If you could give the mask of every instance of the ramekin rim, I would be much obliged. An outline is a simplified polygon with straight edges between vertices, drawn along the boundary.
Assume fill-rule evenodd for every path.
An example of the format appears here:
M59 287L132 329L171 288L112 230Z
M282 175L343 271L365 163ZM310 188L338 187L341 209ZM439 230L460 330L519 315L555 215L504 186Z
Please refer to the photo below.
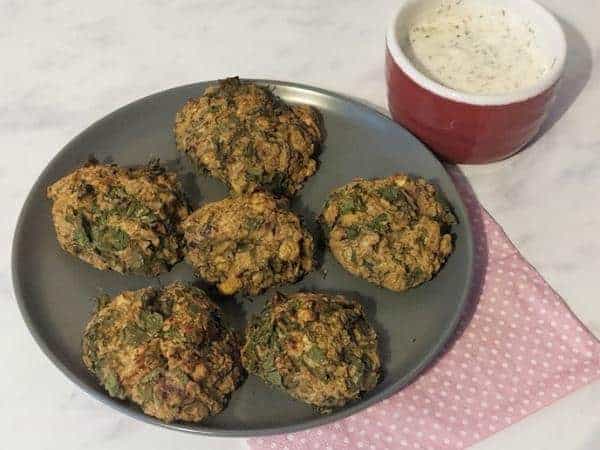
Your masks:
M540 81L523 89L501 94L475 94L458 91L447 87L427 77L416 68L405 54L396 36L396 26L398 18L405 8L417 0L400 0L400 5L393 14L386 33L386 47L396 65L415 83L426 90L439 96L456 102L484 106L503 105L522 102L539 95L554 85L561 77L565 64L567 47L564 32L560 24L554 15L534 0L520 0L527 3L547 18L551 28L551 32L557 36L559 43L551 68Z

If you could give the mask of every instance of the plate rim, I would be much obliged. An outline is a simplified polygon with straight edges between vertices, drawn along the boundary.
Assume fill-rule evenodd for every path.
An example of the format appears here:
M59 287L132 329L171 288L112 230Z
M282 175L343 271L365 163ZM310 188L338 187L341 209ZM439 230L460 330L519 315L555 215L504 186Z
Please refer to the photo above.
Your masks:
M365 112L374 113L380 118L400 127L428 153L433 162L450 180L459 200L459 205L452 204L454 209L459 208L463 211L466 242L468 272L456 315L446 325L437 342L424 356L419 363L404 375L376 394L366 399L360 399L347 407L329 414L308 419L296 424L280 426L268 426L254 429L206 427L202 422L195 424L177 423L166 423L145 414L139 410L131 410L124 404L102 392L90 390L61 360L57 354L50 349L45 339L41 336L26 307L23 292L21 291L22 277L17 269L18 251L24 238L22 231L25 213L46 172L62 155L67 153L72 145L90 129L99 125L121 111L156 96L166 94L171 91L188 88L200 84L216 83L221 80L199 81L162 90L134 100L110 112L92 123L72 138L49 160L32 185L21 207L13 235L11 253L11 275L13 290L20 313L35 342L50 361L70 381L88 395L115 410L137 420L171 430L205 436L241 438L248 438L291 433L326 425L341 420L366 409L390 397L414 381L442 352L457 328L467 306L474 277L474 244L471 221L465 204L454 180L444 166L422 142L406 129L378 110L352 97L333 91L301 83L269 79L245 78L240 77L240 81L257 83L261 85L292 88L307 91L347 102Z

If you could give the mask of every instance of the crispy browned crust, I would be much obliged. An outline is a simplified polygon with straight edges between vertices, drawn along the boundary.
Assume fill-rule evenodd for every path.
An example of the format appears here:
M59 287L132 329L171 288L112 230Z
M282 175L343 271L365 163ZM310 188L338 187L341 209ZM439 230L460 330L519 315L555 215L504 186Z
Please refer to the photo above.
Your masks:
M246 339L242 352L242 361L245 368L268 383L284 390L293 397L316 407L320 412L325 413L343 405L375 387L380 376L380 359L378 353L376 333L366 320L361 304L340 295L329 295L318 293L297 293L287 296L277 293L267 304L261 314L253 318L246 331Z
M304 228L296 215L284 208L282 202L265 193L254 193L226 199L208 204L192 213L182 226L187 246L186 260L193 266L198 275L208 282L216 284L220 292L226 295L232 295L239 292L255 295L272 286L287 283L293 283L313 268L313 238Z
M320 114L315 108L308 106L289 106L266 88L252 83L241 83L238 78L230 78L206 89L202 96L189 100L176 115L174 130L177 148L186 154L194 164L227 184L233 193L246 193L258 190L267 190L276 194L293 195L316 170L315 152L324 138L324 131Z
M358 179L333 191L324 207L321 220L327 234L329 247L334 256L347 271L378 285L396 291L403 291L429 280L438 272L453 249L450 225L456 222L449 209L439 201L435 187L422 179L413 179L401 173L390 177L372 180Z
M48 188L47 195L53 201L52 216L58 241L64 250L101 270L112 270L123 273L135 273L149 275L157 275L168 270L183 257L183 243L180 222L188 216L188 207L174 173L167 172L155 162L147 166L133 169L126 169L114 165L88 164L59 180Z
M197 422L222 411L227 404L230 395L241 383L243 377L237 337L222 324L218 307L199 289L177 282L159 290L151 288L123 292L114 298L104 302L88 323L83 336L82 356L85 364L111 396L132 401L140 406L145 413L166 422L179 421Z

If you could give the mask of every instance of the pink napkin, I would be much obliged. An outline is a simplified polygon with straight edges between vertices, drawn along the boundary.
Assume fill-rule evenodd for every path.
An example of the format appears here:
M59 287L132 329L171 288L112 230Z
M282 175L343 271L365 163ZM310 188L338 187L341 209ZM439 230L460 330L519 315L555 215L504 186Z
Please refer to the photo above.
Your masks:
M404 448L426 450L462 449L491 435L599 377L600 373L600 343L575 317L565 303L519 253L500 227L480 205L461 175L456 170L453 177L469 211L476 242L476 273L470 308L465 314L453 339L439 358L414 382L389 398L357 414L329 425L297 433L248 440L252 450L346 449L391 450Z

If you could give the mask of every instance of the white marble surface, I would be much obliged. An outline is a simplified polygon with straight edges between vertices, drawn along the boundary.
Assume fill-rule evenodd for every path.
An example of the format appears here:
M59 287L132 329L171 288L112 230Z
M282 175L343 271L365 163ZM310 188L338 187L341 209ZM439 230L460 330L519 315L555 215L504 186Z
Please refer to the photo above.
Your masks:
M0 211L0 320L0 351L4 361L0 375L0 447L30 449L245 449L245 441L207 438L171 432L135 422L94 401L66 380L37 349L17 311L11 287L9 252L17 214L32 183L51 157L75 134L100 117L131 100L168 87L232 74L298 81L336 90L385 108L383 64L383 32L394 5L394 0L357 1L239 0L186 1L152 0L87 2L46 0L32 1L0 0ZM525 255L566 299L582 321L600 336L600 305L596 281L600 271L599 209L600 191L600 34L600 2L595 0L543 1L561 17L570 43L567 70L556 107L541 137L524 152L507 161L483 167L464 168L480 198ZM600 448L600 383L595 383L475 446L480 450L515 448L520 449L592 450Z

